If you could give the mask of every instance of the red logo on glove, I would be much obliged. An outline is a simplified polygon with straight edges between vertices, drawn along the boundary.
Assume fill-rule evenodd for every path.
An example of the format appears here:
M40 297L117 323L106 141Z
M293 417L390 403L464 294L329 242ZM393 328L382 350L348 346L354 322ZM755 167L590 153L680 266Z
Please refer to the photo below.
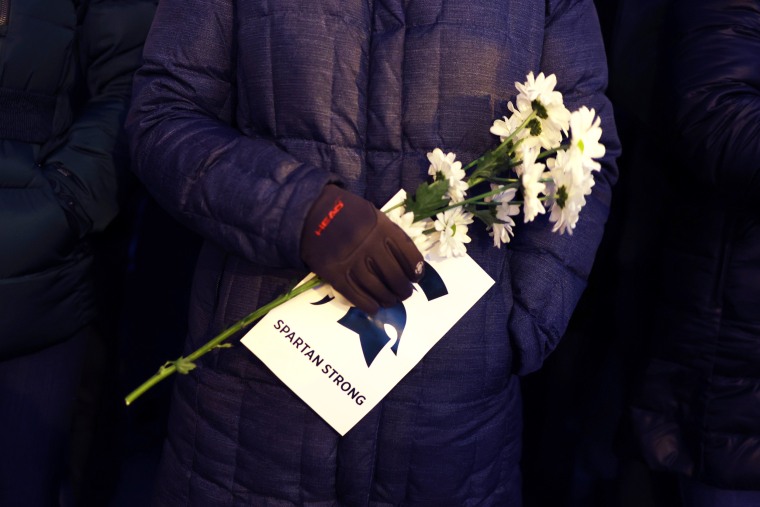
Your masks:
M322 220L318 225L315 231L315 235L320 236L332 221L342 209L343 209L344 205L341 199L337 199L333 207Z

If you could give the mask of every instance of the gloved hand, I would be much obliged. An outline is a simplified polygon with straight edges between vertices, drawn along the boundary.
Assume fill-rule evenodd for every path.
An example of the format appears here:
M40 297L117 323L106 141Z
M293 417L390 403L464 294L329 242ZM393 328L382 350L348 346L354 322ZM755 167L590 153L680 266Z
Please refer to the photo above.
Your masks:
M388 307L412 295L412 284L422 277L424 264L422 255L407 234L366 200L336 186L328 184L307 215L301 239L301 257L311 270L331 285L358 308L371 315L375 314L381 306Z

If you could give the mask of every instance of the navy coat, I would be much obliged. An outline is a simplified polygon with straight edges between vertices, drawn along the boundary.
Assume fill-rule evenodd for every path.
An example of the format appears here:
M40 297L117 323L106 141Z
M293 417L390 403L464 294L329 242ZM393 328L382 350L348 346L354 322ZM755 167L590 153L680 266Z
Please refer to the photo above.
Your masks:
M675 2L675 39L672 81L675 87L675 141L671 147L682 159L673 169L676 183L672 188L668 208L671 225L663 255L661 285L655 293L660 311L652 337L655 349L633 404L633 420L642 452L651 467L688 476L723 489L760 489L760 208L757 197L760 191L760 2L756 0L691 0Z
M606 66L596 15L591 0L513 1L298 1L163 0L146 47L145 64L136 77L135 98L128 120L137 173L157 199L181 221L207 238L195 275L187 351L197 348L216 333L279 294L306 273L298 251L305 214L326 183L337 180L379 206L400 188L411 190L427 177L427 152L438 146L468 162L499 142L488 130L516 94L514 83L524 81L529 71L555 73L570 109L586 104L602 116L608 155L574 236L553 234L544 219L520 228L509 248L496 249L485 231L476 232L467 252L490 274L497 284L372 412L342 438L292 393L243 346L221 349L204 358L191 374L177 379L169 436L159 478L160 505L435 505L518 505L521 413L517 374L535 370L560 339L585 284L608 213L618 148L610 104L605 98Z

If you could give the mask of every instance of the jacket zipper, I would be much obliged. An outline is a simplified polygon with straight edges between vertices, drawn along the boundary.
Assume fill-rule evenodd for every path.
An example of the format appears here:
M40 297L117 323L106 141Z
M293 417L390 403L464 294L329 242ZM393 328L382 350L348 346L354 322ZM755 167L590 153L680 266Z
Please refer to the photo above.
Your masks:
M10 0L0 0L0 27L5 27L8 23L9 12L9 8Z

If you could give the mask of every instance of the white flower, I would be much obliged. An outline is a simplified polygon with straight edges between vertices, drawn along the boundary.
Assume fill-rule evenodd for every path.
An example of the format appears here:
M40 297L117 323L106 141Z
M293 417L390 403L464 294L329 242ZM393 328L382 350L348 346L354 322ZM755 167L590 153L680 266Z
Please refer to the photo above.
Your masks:
M499 136L501 142L502 142L516 131L522 121L520 119L518 115L513 115L509 117L505 116L501 119L496 119L493 123L490 132L495 135Z
M464 180L466 174L462 167L462 163L455 160L456 155L451 152L445 154L439 148L435 148L433 152L428 153L427 157L431 164L427 173L435 179L438 178L446 179L448 183L449 187L446 194L452 203L463 201L468 185Z
M495 211L496 218L500 223L494 223L491 228L490 234L494 239L494 246L498 248L505 243L509 243L512 235L514 237L513 228L515 223L512 217L520 213L520 206L510 202L514 199L516 192L516 188L511 188L494 196L492 200L499 203Z
M391 221L397 225L409 236L420 251L424 255L431 246L431 241L429 235L425 234L425 230L433 228L432 220L426 219L414 222L414 212L406 212L402 206L390 210L386 214Z
M522 96L528 103L538 99L546 106L556 102L562 103L562 95L554 90L557 80L555 74L550 74L547 78L542 71L536 78L532 71L527 74L527 81L524 83L515 82L515 86L520 93L518 99Z
M545 210L544 206L538 195L546 191L546 185L541 181L544 177L544 164L535 162L539 150L532 148L524 147L521 151L522 155L522 164L516 168L521 180L524 205L524 222L530 222L539 214L543 214Z
M586 174L573 169L569 164L571 156L565 151L559 150L556 159L550 159L548 163L552 180L552 191L549 201L551 208L550 221L554 223L553 232L572 234L579 218L579 214L585 203L585 198L593 185L593 178L590 173Z
M605 146L599 142L603 131L600 127L601 119L595 114L595 110L583 106L571 114L570 121L571 138L569 150L572 166L579 166L585 172L596 170L600 170L601 166L595 159L602 158L605 154Z
M468 225L473 222L473 215L459 206L436 215L435 225L437 253L442 257L454 257L464 255L466 251L465 243L469 243L471 240L467 234L468 230Z
M513 121L524 122L533 111L538 115L529 122L525 130L518 135L527 146L539 146L545 149L553 149L561 143L563 134L567 134L570 118L570 111L564 106L562 94L554 89L557 82L556 77L553 73L546 78L542 72L536 77L530 72L525 83L514 83L519 92L516 101L516 107L509 103L508 107L513 113Z

